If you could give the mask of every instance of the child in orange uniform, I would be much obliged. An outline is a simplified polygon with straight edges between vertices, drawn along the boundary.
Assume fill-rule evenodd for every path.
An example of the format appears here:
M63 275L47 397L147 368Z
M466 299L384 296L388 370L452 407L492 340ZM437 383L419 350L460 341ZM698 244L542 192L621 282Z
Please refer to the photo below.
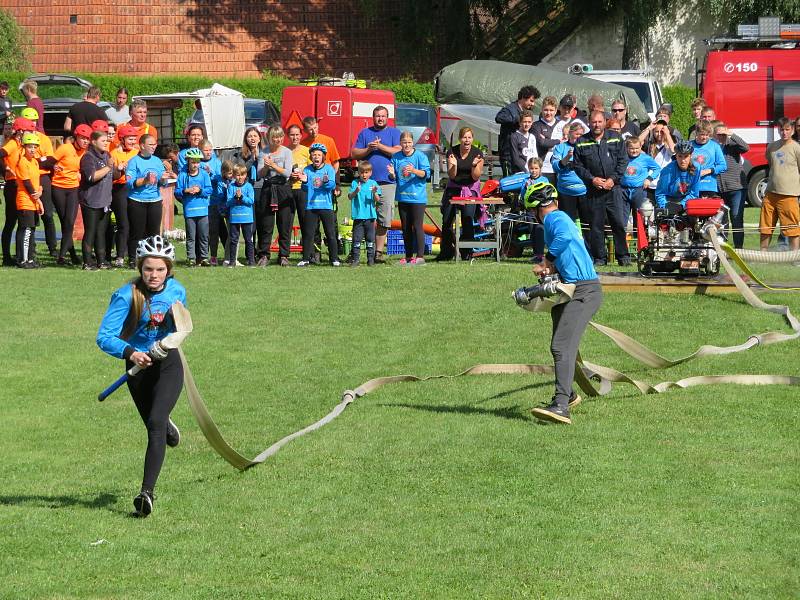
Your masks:
M17 257L17 267L31 269L40 267L38 262L34 260L35 252L35 230L39 220L39 216L44 213L44 207L41 200L42 190L39 173L39 162L36 157L39 147L39 135L35 133L27 133L22 136L23 152L15 168L18 183L16 197L16 203L18 224L16 237Z

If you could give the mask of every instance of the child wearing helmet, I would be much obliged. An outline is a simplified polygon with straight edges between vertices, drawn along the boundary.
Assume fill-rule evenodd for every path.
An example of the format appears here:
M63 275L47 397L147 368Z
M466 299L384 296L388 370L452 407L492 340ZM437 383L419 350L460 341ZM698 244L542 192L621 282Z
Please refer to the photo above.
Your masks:
M694 148L691 142L681 141L675 144L675 159L661 170L655 194L657 206L662 209L666 208L670 212L682 212L685 208L687 199L700 197L700 170L692 159Z
M12 127L12 136L8 139L0 150L0 159L4 159L4 187L3 191L5 206L5 220L2 232L2 242L3 266L17 266L16 258L11 255L11 240L17 221L16 199L17 193L17 179L15 170L11 165L17 165L21 156L24 152L21 139L24 133L35 131L35 124L27 119L20 117L13 120Z
M178 174L175 192L176 198L183 204L186 228L187 266L192 267L197 264L203 266L210 266L208 238L209 230L209 221L208 216L210 199L212 191L211 179L208 172L204 169L200 169L200 163L203 159L202 151L198 148L190 148L185 155L186 163L186 169Z
M88 148L92 132L89 125L84 124L76 127L72 141L64 143L56 149L54 157L56 162L53 171L52 186L53 202L61 224L61 245L57 260L57 264L66 264L66 256L68 252L73 265L80 264L73 242L73 231L79 203L78 194L80 175L80 160Z
M154 344L176 330L170 310L175 302L186 304L186 290L172 275L176 255L172 244L157 235L140 241L136 250L138 277L115 291L100 325L96 341L101 350L116 358L125 360L126 371L137 364L143 370L128 378L127 385L140 416L147 429L147 446L144 462L144 473L140 491L133 501L137 516L145 517L153 511L154 489L166 454L166 446L176 447L180 440L180 432L169 416L178 399L183 383L183 369L177 350L169 350L164 360L153 360L148 352Z
M591 258L576 225L569 215L558 209L557 192L551 184L545 184L531 194L530 203L544 227L547 252L542 263L534 266L534 272L541 277L558 274L562 282L575 285L574 293L571 301L554 306L551 311L552 325L551 352L554 362L555 392L549 405L532 409L533 416L541 420L571 425L570 408L575 406L582 400L573 388L574 373L580 340L590 320L602 304L602 289Z
M36 156L39 145L39 134L31 132L23 134L21 140L23 151L15 167L17 180L16 207L18 224L16 237L17 259L17 266L26 269L36 268L40 266L35 259L35 230L39 221L39 216L44 213L44 207L41 200L42 191L39 174L39 164Z
M327 148L323 143L313 143L309 148L309 153L312 163L304 168L300 178L306 190L307 197L303 236L303 259L298 264L299 268L310 265L314 252L314 236L321 219L328 244L329 260L331 265L337 267L341 265L338 259L338 239L336 233L335 214L333 208L333 191L336 187L336 174L332 166L326 163Z

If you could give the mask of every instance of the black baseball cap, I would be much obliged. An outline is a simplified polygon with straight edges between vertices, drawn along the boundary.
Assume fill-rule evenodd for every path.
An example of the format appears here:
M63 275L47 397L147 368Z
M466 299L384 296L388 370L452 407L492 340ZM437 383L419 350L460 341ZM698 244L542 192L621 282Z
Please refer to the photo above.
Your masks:
M568 94L561 98L560 102L560 106L570 107L574 107L576 104L576 100L574 95Z

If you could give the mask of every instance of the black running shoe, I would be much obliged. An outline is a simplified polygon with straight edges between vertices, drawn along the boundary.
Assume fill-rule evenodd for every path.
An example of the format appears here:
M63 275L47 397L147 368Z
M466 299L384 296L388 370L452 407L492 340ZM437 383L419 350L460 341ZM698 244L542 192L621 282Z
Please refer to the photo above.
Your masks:
M169 447L175 447L179 445L180 441L180 432L178 428L175 424L170 418L168 422L168 425L166 438L166 442Z
M568 406L570 409L576 406L582 402L582 397L576 393L574 392L573 392L569 399Z
M532 415L538 419L557 423L570 424L572 423L569 414L569 408L562 408L555 404L552 404L546 407L532 409Z
M134 498L133 503L138 517L147 517L152 512L153 506L153 497L150 492L143 490Z

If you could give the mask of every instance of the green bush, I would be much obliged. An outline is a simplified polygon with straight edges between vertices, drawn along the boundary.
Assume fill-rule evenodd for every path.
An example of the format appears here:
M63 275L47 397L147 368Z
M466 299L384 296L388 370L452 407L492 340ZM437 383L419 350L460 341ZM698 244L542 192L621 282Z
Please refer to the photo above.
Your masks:
M694 123L691 108L691 103L695 96L695 92L694 88L678 84L664 87L663 92L664 100L673 105L673 114L670 120L670 124L678 129L682 134L687 135L689 127Z
M0 69L17 70L30 68L30 56L33 52L33 46L29 32L18 24L13 14L4 9L0 9Z

